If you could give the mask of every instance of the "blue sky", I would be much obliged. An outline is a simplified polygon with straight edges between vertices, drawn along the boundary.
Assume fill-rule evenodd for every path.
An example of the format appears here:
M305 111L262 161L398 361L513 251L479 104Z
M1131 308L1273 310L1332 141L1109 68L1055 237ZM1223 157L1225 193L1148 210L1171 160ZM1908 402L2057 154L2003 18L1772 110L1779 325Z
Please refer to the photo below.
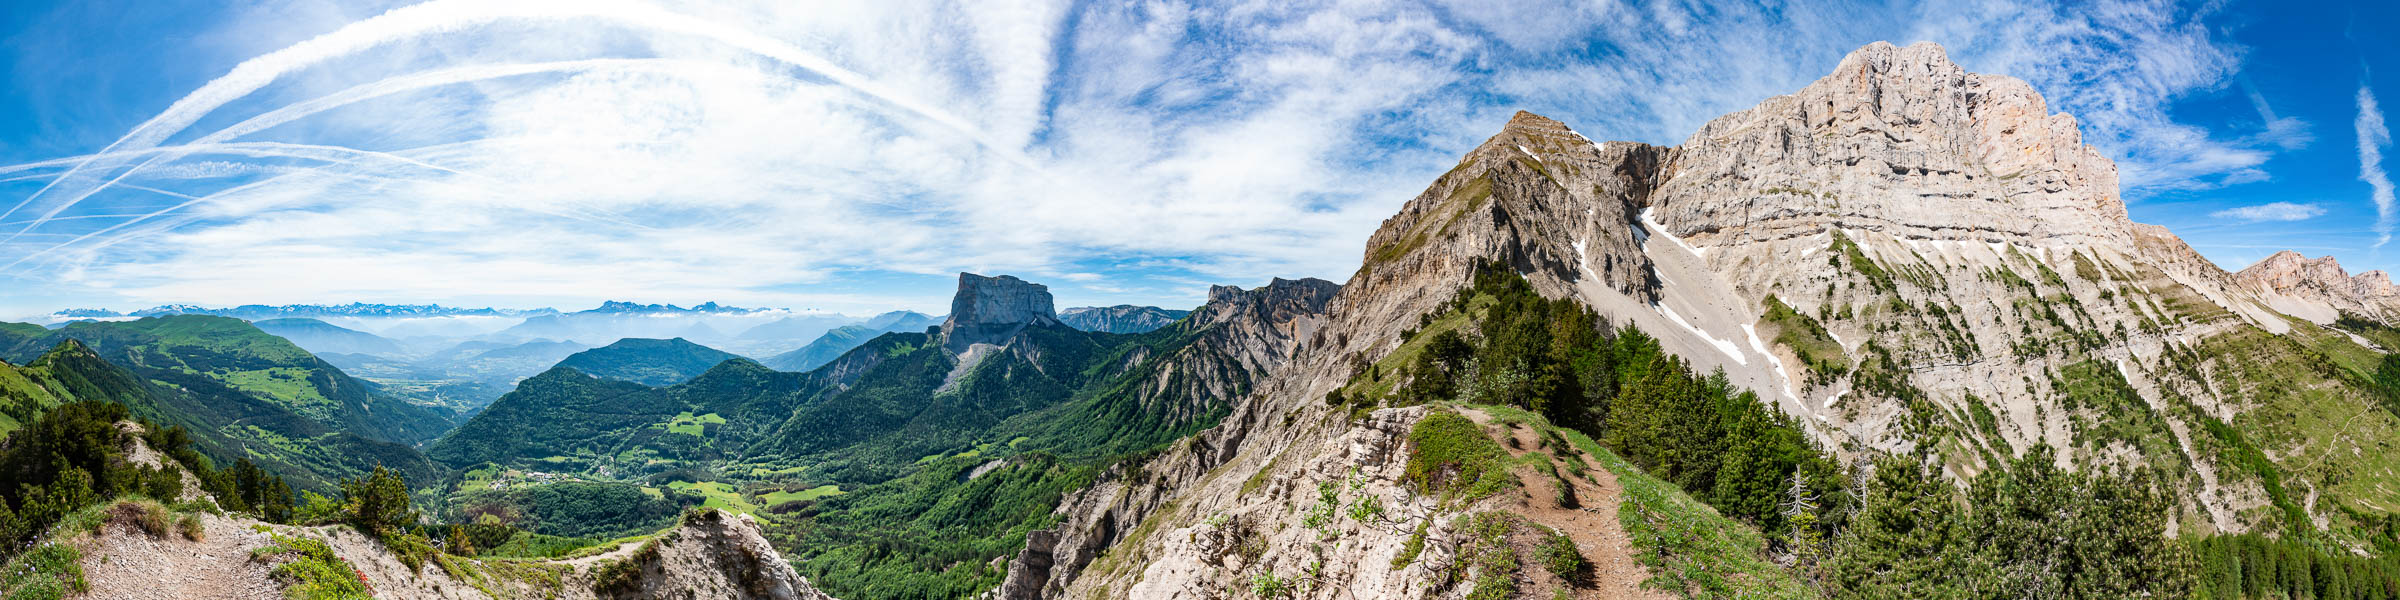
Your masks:
M1870 41L1941 42L1967 70L2021 76L2085 125L2085 139L2118 161L2134 219L2167 226L2229 270L2285 248L2338 257L2354 271L2400 266L2385 160L2391 144L2378 99L2400 97L2399 9L2389 2L1900 2L1804 3L1471 1L1071 2L706 2L599 0L378 2L153 0L140 2L12 2L1 15L0 211L0 319L75 307L368 301L579 308L605 299L812 308L865 314L897 307L941 312L957 270L1015 274L1052 285L1062 304L1198 304L1210 283L1257 285L1274 276L1346 279L1372 229L1519 108L1558 118L1593 138L1676 144L1710 118L1804 86Z

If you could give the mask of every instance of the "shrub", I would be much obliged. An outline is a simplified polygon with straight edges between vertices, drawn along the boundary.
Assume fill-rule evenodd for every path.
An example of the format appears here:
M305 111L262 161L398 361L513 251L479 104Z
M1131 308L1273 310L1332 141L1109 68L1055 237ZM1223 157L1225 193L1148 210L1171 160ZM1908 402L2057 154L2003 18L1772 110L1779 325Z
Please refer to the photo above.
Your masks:
M287 583L286 597L316 600L372 600L372 589L360 571L337 555L322 541L310 538L272 535L273 544L253 552L254 559L288 553L296 555L294 560L276 567L271 573Z
M657 540L645 541L631 556L604 564L594 571L592 587L596 594L607 596L616 593L628 593L638 590L643 564L658 561Z
M176 523L177 529L185 539L193 541L202 541L205 537L203 523L197 513L188 513L181 516Z
M1423 493L1474 500L1495 493L1515 479L1506 469L1507 453L1471 420L1452 412L1435 412L1422 419L1413 427L1409 437L1411 447L1406 468L1405 479Z
M110 507L106 515L105 523L127 525L155 538L165 538L172 530L172 519L165 507L157 502L145 499L120 501Z
M1400 553L1396 555L1391 562L1391 569L1397 570L1405 567L1414 562L1422 554L1431 520L1420 521L1411 537L1407 539Z
M1292 590L1289 582L1270 573L1262 573L1253 576L1251 582L1251 593L1260 598L1280 598L1289 596Z
M1537 550L1541 564L1551 573L1569 582L1580 585L1584 580L1586 570L1590 567L1590 563L1580 552L1570 537L1560 532L1552 531L1546 535Z

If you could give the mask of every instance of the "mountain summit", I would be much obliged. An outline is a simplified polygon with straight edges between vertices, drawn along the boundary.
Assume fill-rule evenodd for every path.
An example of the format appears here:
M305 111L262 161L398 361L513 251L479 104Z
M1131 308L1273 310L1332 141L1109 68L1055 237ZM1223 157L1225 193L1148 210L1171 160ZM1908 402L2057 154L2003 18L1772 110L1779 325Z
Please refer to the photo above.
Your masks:
M1679 509L1653 496L1570 498L1565 480L1521 479L1526 495L1459 504L1438 496L1422 461L1488 426L1504 447L1574 455L1537 427L1475 405L1506 404L1594 437L1642 471L1609 467L1629 491L1667 477L1711 505L1677 520L1739 515L1768 531L1773 517L1732 500L1740 483L1712 466L1784 434L1724 430L1739 423L1645 404L1666 396L1764 409L1830 464L1914 457L1936 477L1985 483L2054 467L2082 474L2142 469L2171 481L2149 512L2172 520L2116 528L2148 541L2167 535L2312 530L2367 547L2368 530L2341 523L2400 505L2400 484L2373 458L2400 441L2400 417L2381 408L2372 389L2379 356L2332 329L2340 302L2290 295L2297 288L2356 296L2390 289L2313 263L2255 268L2247 286L2162 228L2129 220L2113 165L2022 79L1965 72L1937 44L1863 46L1806 88L1710 121L1678 147L1592 140L1555 120L1521 111L1370 236L1359 271L1331 298L1319 326L1217 426L1112 480L1067 498L1058 529L1033 534L998 597L1217 597L1303 572L1310 587L1365 597L1431 589L1464 594L1455 571L1421 567L1415 552L1484 553L1489 510L1556 527L1581 527L1572 507L1618 512L1629 529ZM1426 525L1345 529L1298 507L1365 503ZM1575 366L1627 348L1660 354L1693 382L1679 389L1655 367ZM1596 349L1551 346L1544 335L1578 335L1569 312L1588 308L1609 340ZM1724 462L1768 481L1800 478L1799 465ZM1770 586L1779 570L1716 563ZM2332 437L2315 416L2357 415ZM1672 569L1676 548L1639 549ZM1463 431L1457 438L1426 433L1438 419ZM1708 560L1763 554L1728 548ZM1492 399L1525 388L1538 400Z
M1053 299L1045 285L1027 282L1010 275L991 277L962 272L949 316L940 327L945 347L956 353L964 352L972 345L982 343L1001 343L1029 325L1063 325L1054 312Z
M2385 272L2376 269L2351 276L2332 256L2310 259L2295 251L2284 250L2235 273L2234 278L2260 292L2332 306L2336 310L2388 322L2400 318L2400 287L2395 287ZM2279 308L2288 313L2302 314L2306 307L2279 302ZM2321 322L2327 319L2317 314L2313 319Z

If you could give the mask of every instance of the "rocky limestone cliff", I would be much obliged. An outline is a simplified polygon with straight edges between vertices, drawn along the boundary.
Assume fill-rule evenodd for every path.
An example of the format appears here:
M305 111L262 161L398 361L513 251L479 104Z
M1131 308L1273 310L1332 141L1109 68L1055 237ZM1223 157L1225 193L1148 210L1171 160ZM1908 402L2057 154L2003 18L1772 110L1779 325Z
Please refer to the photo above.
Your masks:
M1132 334L1153 331L1166 326L1187 315L1189 311L1169 310L1151 306L1117 305L1108 307L1071 307L1060 312L1059 319L1070 327L1085 331Z
M1130 393L1146 413L1167 415L1170 422L1184 422L1232 400L1245 397L1258 382L1282 370L1324 325L1327 312L1342 286L1314 278L1295 280L1276 278L1269 285L1247 290L1231 286L1213 286L1208 303L1174 326L1199 339L1168 356L1139 358L1151 371ZM1070 519L1053 528L1029 533L1027 547L1010 562L1006 581L993 594L999 598L1038 598L1067 585L1101 550L1120 542L1140 520L1167 499L1169 479L1127 481L1134 473L1122 466L1107 473L1099 484L1064 497L1057 512ZM1171 452L1191 452L1194 441L1188 441Z
M1054 312L1053 301L1046 286L1027 282L1012 276L987 277L961 272L950 315L940 327L945 347L955 354L966 352L973 344L991 344L1003 342L1027 325L1062 325Z
M2234 274L2237 281L2256 290L2306 302L2321 303L2343 313L2349 313L2389 323L2400 318L2400 287L2394 287L2387 273L2377 270L2350 276L2333 256L2310 259L2297 252L2286 250L2277 253ZM2324 323L2329 318L2311 318Z
M1640 327L1702 372L1715 369L1797 419L1825 447L1845 457L1938 444L1953 476L1967 477L2038 442L2054 445L2065 465L2148 464L2177 476L2177 528L2242 532L2274 517L2260 479L2214 459L2217 441L2199 433L2208 418L2232 422L2275 398L2237 374L2259 356L2211 358L2194 349L2231 345L2304 358L2306 329L2162 228L2128 220L2112 163L2082 141L2072 116L2050 113L2044 100L2020 79L1963 72L1938 46L1875 43L1850 54L1830 75L1795 93L1713 121L1678 148L1590 140L1553 120L1522 112L1388 220L1368 240L1363 264L1334 298L1321 326L1217 426L1179 443L1138 469L1116 472L1067 500L1059 530L1034 534L997 596L1099 598L1151 592L1201 596L1233 593L1226 578L1178 562L1215 515L1246 514L1285 498L1252 496L1252 481L1308 483L1308 470L1360 426L1316 400L1398 346L1401 332L1464 288L1476 261L1496 260L1520 273L1544 296L1578 298L1620 326ZM2071 400L2067 372L2083 381L2117 380L2145 409L2136 434L2099 425L2124 414ZM2366 452L2381 440L2267 449L2276 456ZM1806 322L1825 331L1806 357L1781 334ZM1339 570L1324 590L1384 580L1383 574ZM2344 484L2346 475L2285 481L2314 489ZM1769 296L1794 309L1783 322L1765 318ZM2373 401L2333 389L2325 396L2365 410ZM1856 378L1867 368L1890 375L1870 388ZM2325 518L2312 490L2306 510ZM1287 543L1265 553L1308 551Z

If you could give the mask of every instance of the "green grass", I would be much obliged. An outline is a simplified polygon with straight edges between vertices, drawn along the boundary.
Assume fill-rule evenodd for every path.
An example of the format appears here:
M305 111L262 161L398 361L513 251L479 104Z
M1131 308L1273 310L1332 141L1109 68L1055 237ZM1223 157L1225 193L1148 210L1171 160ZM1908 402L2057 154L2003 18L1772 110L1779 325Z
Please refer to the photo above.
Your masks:
M286 553L296 554L295 559L275 568L271 573L289 584L284 595L295 600L370 600L372 595L365 582L360 580L354 567L338 556L322 541L302 536L271 535L272 544L253 551L255 557Z
M1643 585L1693 598L1741 598L1804 599L1816 597L1813 591L1782 568L1763 558L1767 542L1754 528L1725 517L1672 484L1641 471L1581 432L1553 426L1537 414L1503 407L1477 407L1499 418L1528 423L1564 440L1590 456L1615 475L1625 494L1618 515L1643 562L1654 576Z
M1848 371L1852 363L1845 350L1816 319L1794 309L1770 293L1763 302L1767 311L1761 321L1771 326L1775 333L1772 342L1791 348L1803 363L1813 384L1820 380L1828 381Z
M745 514L756 514L761 511L758 506L748 501L735 486L722 482L676 482L668 485L674 489L698 493L705 495L704 507L718 508Z
M1835 255L1841 257L1854 270L1869 281L1874 290L1881 292L1897 292L1897 287L1891 275L1875 261L1866 255L1863 249L1839 230L1833 230L1831 248Z
M727 423L726 419L715 413L711 413L695 416L692 412L686 411L678 415L664 426L668 433L682 434L705 439L705 425Z
M779 476L793 475L808 470L807 465L798 466L774 469L770 469L765 467L753 467L750 471L750 475L755 478L767 478Z
M2278 469L2289 480L2283 484L2293 496L2310 486L2324 491L2316 504L2338 533L2347 517L2334 507L2345 507L2380 515L2400 510L2400 453L2386 450L2400 445L2400 418L2383 408L2341 361L2296 337L2275 335L2251 327L2205 339L2194 351L2209 358L2211 382L2226 395L2246 399L2254 405L2226 423L2265 456L2273 456ZM2286 520L2277 507L2261 507L2260 521ZM2370 538L2372 533L2354 532Z
M0 596L10 600L54 600L86 591L88 587L81 564L82 554L72 545L50 541L41 543L9 560L0 570Z
M331 416L338 408L332 400L325 397L310 379L310 370L294 367L275 367L262 369L220 371L205 374L235 388L265 396L305 414L322 418Z
M1466 417L1447 410L1437 410L1419 421L1410 431L1405 480L1422 493L1439 495L1447 501L1471 502L1494 494L1516 484L1517 480L1510 471L1510 455L1484 431L1483 427Z
M2115 365L2095 359L2068 365L2059 371L2059 378L2051 383L2066 409L2072 412L2078 446L2096 454L2105 452L2112 443L2122 443L2137 450L2167 472L2180 476L2189 472L2190 458L2185 455L2168 425L2128 383ZM2087 461L2091 454L2077 457Z
M1362 374L1349 381L1341 391L1343 396L1353 398L1373 398L1380 402L1391 395L1401 376L1418 358L1437 334L1448 331L1457 331L1469 335L1474 333L1471 329L1476 319L1497 303L1497 299L1489 296L1477 296L1469 300L1467 310L1462 312L1445 312L1399 346L1376 361L1368 374Z
M824 485L813 488L797 491L775 491L762 495L762 500L765 506L774 506L787 502L815 499L844 493L838 485Z

